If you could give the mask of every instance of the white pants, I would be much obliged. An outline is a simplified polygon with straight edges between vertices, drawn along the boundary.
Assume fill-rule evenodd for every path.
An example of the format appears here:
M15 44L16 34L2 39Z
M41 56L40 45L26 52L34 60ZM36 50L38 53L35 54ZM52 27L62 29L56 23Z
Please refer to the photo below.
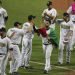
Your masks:
M13 52L13 58L11 62L10 60L10 73L15 72L17 72L19 67L20 67L21 60L20 62L21 58L20 57L20 50L18 45L13 45L13 49L14 47Z
M43 49L45 57L45 66L44 70L45 70L49 71L51 68L50 61L50 57L53 49L52 44L48 45L43 45Z
M21 60L21 66L25 65L23 66L29 66L29 62L31 57L32 51L32 39L24 38L22 42L22 47Z
M62 65L63 61L63 54L64 46L66 46L66 62L70 62L71 52L70 48L71 42L70 43L71 40L65 45L62 40L60 40L59 45L59 51L58 62L60 62Z
M6 67L7 63L6 59L7 57L7 55L0 55L0 75L6 75L5 72Z

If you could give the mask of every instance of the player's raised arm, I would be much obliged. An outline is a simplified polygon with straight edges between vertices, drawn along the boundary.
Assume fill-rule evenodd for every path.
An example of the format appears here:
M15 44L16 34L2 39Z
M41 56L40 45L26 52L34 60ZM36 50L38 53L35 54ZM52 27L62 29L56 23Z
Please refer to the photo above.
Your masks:
M15 32L11 32L10 28L7 33L7 37L10 38L10 39L14 36Z
M62 19L56 19L56 24L57 22L60 26L61 22L65 21Z

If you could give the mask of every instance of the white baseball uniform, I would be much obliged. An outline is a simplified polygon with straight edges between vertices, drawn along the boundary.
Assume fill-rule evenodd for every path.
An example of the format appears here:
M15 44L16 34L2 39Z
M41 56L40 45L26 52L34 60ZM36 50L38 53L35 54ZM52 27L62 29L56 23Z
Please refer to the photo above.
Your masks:
M14 56L12 61L10 61L10 73L15 72L17 72L19 67L21 63L21 61L20 54L21 56L19 46L21 42L21 39L24 33L23 29L21 29L14 27L15 28L10 28L7 33L7 35L9 38L12 34L14 35L10 38L12 43L14 47L13 50L13 54ZM14 33L15 34L13 34L13 33Z
M42 14L42 16L43 18L45 13L46 13L54 17L58 16L57 15L57 13L56 9L52 8L51 10L48 10L48 8L44 10ZM54 29L55 29L55 22L54 24L53 20L51 20L51 24L50 27ZM47 18L49 17L47 16L46 16ZM45 19L44 22L45 24Z
M29 66L29 61L31 57L32 49L32 41L33 35L34 31L33 33L33 28L29 22L27 22L23 24L23 29L25 32L25 33L23 37L22 43L22 47L21 60L21 66L23 66L23 65L27 67ZM29 30L30 30L30 31L29 32Z
M48 71L51 70L50 59L53 48L53 47L51 43L52 42L49 42L47 37L42 37L42 44L45 57L45 66L44 70ZM49 35L50 33L50 29L45 31L47 32L46 33Z
M5 17L9 16L8 15L7 12L4 8L0 7L0 28L5 27L6 27L5 24L4 16Z
M0 75L6 75L5 72L7 61L8 50L11 48L13 48L13 47L9 38L7 37L1 38L0 36Z
M66 36L69 32L71 29L73 32L73 27L74 27L73 23L70 19L70 21L66 22L65 21L61 22L60 27L60 37L59 48L59 52L58 63L59 61L62 65L63 61L63 54L64 46L66 46L66 62L70 62L71 50L70 51L71 46L72 36L68 37ZM64 44L64 42L68 42L67 44ZM66 41L66 37L68 40Z
M68 14L69 12L71 20L74 21L75 21L75 14L72 14L72 6L70 6L67 11ZM75 43L75 22L74 24L73 34L72 41L71 50L73 50L73 47Z

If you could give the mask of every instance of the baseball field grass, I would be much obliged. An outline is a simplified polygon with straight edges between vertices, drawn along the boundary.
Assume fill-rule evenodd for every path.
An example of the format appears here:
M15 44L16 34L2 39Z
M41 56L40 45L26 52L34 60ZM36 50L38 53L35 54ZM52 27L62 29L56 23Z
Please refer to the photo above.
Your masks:
M35 23L38 27L39 27L39 26L41 23L41 17L42 11L46 8L46 4L48 0L3 0L3 7L7 10L9 18L9 19L6 25L7 29L11 27L13 27L13 23L16 21L22 22L23 23L27 21L27 16L31 14L36 16ZM43 74L44 64L44 57L42 47L41 38L39 37L35 34L35 36L33 40L33 50L31 59L30 63L33 67L33 69L29 70L24 69L20 68L19 71L20 75L45 75ZM57 61L58 59L58 49L54 48L52 53L51 60L52 69L49 73L48 75L75 75L75 49L73 52L72 50L71 62L68 66L66 63L64 58L64 63L63 65L58 65ZM59 33L60 29L59 31L59 27L60 26L56 25L56 29L58 38L59 38ZM9 63L6 70L7 70L7 75L9 75ZM64 56L65 58L65 49L64 51ZM62 10L61 12L63 12ZM60 12L59 14L61 14Z

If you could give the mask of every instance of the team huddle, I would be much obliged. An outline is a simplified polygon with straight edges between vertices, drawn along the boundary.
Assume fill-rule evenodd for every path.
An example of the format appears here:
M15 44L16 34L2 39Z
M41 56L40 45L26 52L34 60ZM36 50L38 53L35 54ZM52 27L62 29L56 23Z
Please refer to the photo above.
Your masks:
M34 68L30 65L30 63L29 62L31 57L32 51L32 41L34 37L34 33L36 33L40 38L41 36L42 41L42 45L45 58L45 62L44 73L47 74L49 70L51 70L50 58L52 53L53 47L55 47L59 48L58 60L58 64L63 64L63 55L64 47L66 47L66 63L69 64L70 62L71 50L73 50L73 46L75 43L75 24L74 26L75 22L75 0L74 1L74 2L64 14L63 12L63 18L61 19L57 19L57 13L56 8L55 10L52 6L52 2L50 1L48 1L47 6L48 8L43 11L42 16L42 25L39 27L36 26L34 20L35 18L36 20L36 16L32 15L29 15L28 17L28 21L26 22L22 25L22 23L18 22L14 22L13 26L14 27L7 30L9 31L6 31L6 27L8 26L5 25L8 19L8 15L6 10L1 6L2 4L1 0L0 3L0 75L6 75L5 70L6 72L6 67L8 61L10 65L10 69L9 71L10 75L19 75L18 70L19 68L32 69ZM58 43L58 39L55 33L55 27L56 21L60 27L60 38ZM22 44L22 48L21 46Z

